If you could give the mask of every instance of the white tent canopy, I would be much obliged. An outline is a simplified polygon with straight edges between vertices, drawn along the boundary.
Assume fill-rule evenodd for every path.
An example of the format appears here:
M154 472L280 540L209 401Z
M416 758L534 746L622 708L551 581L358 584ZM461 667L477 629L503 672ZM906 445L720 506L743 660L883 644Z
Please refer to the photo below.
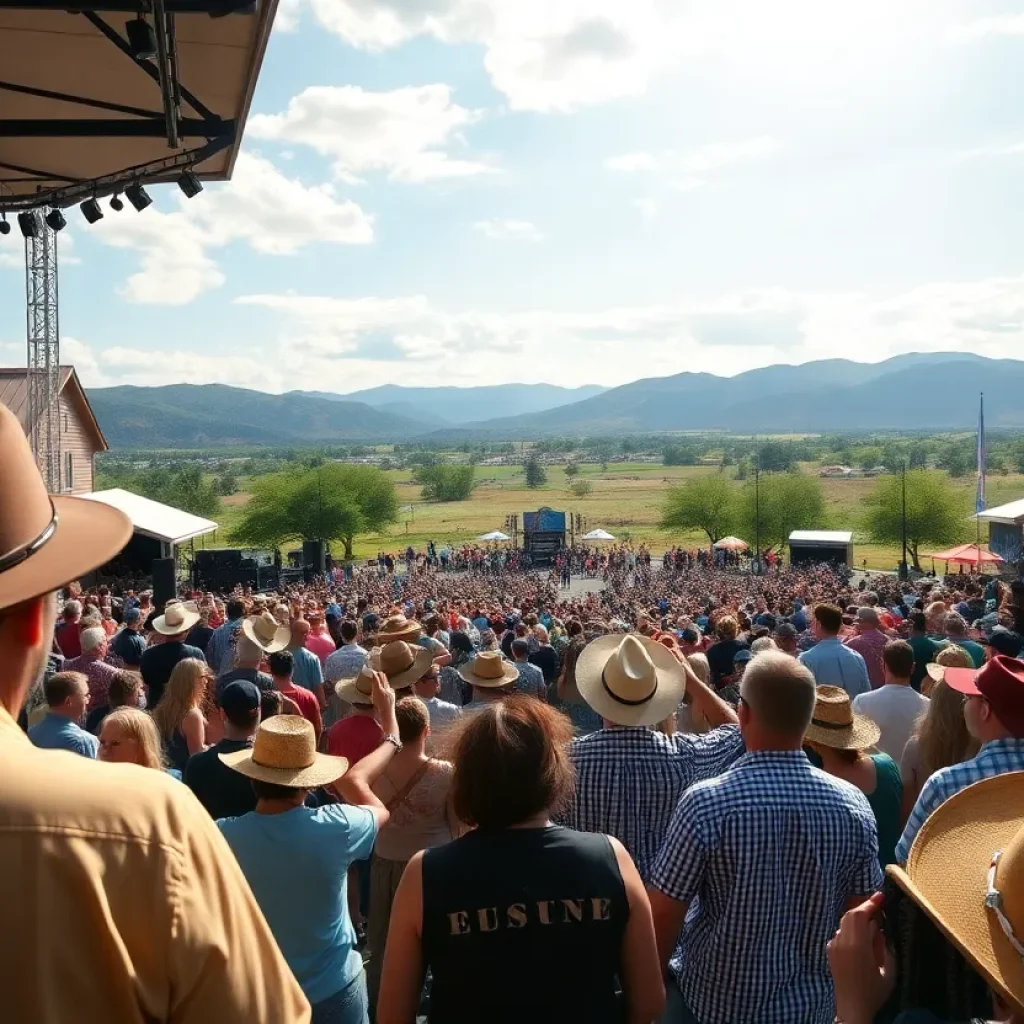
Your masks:
M101 502L124 512L132 522L134 531L142 535L173 545L210 533L217 529L219 524L120 488L83 495L86 499Z
M615 540L615 537L603 529L595 529L586 534L582 539L585 541L611 541Z
M509 536L499 530L494 530L478 537L477 540L488 542L493 542L506 541L511 540Z

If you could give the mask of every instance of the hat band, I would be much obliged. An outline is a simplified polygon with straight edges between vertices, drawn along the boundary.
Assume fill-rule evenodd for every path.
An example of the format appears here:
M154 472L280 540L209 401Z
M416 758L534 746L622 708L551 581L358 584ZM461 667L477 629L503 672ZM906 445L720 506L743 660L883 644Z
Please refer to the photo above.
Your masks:
M1003 909L1003 899L1002 894L995 886L995 878L996 868L1003 851L997 850L993 855L987 877L986 893L984 902L986 907L994 912L1004 934L1017 954L1024 959L1024 947L1015 935L1012 923L1007 918Z
M291 765L271 764L261 761L257 758L254 750L251 759L252 763L261 767L273 770L284 771L300 771L310 767L315 763L315 759L304 764L300 765Z
M642 705L648 703L654 696L657 690L657 681L652 689L647 696L637 700L632 700L624 698L613 691L608 684L604 669L601 676L602 685L609 696L618 703L627 706L633 707Z
M56 530L58 522L58 515L51 499L50 501L51 519L42 532L34 539L23 545L18 546L0 557L0 574L19 565L44 547L53 536Z
M843 730L851 728L854 724L852 718L849 722L843 723L835 723L829 722L816 718L812 718L811 724L820 728L834 730Z

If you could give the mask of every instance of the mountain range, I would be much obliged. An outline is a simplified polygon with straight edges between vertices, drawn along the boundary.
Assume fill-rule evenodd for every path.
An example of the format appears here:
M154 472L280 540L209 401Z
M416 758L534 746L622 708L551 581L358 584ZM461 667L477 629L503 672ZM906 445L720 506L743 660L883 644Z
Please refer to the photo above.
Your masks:
M978 392L986 393L986 421L990 427L1024 428L1024 361L990 359L967 353L905 354L873 365L834 358L795 366L775 365L728 377L699 372L643 379L611 389L512 384L475 388L407 388L391 385L345 395L305 391L274 395L221 385L122 386L88 391L101 427L114 448L181 448L238 445L291 445L406 440L526 439L558 435L576 436L649 432L721 430L738 433L971 429L977 422Z

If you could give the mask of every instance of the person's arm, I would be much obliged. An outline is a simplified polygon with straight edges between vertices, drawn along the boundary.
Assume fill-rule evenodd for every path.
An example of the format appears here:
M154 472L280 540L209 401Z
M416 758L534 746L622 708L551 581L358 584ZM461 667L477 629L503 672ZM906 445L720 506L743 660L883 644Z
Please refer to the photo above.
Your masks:
M188 751L190 755L197 753L205 749L205 743L206 723L201 711L197 708L191 708L186 713L181 725L181 732L185 739Z
M881 894L877 893L870 899L846 911L834 936L826 945L827 957L834 984L837 1018L848 1024L871 1024L892 993L896 982L894 957L888 948L879 921L883 902Z
M377 1024L411 1024L415 1021L423 983L424 969L422 946L423 890L422 875L422 850L411 859L404 872L393 902L383 963L377 1010Z
M383 771L398 749L390 742L384 741L373 751L354 765L335 784L336 789L346 802L369 809L377 820L378 830L386 824L390 817L386 805L372 792L371 785ZM376 671L374 675L373 688L373 703L379 715L381 726L385 734L398 736L398 728L395 712L395 693L383 672Z
M617 839L609 837L625 887L629 908L629 914L621 948L619 974L626 1001L628 1024L650 1024L661 1016L665 1002L665 989L659 962L655 931L650 902L632 858Z
M686 688L692 700L692 706L703 715L712 729L724 725L738 725L738 717L735 710L699 679L685 658L681 663L687 676Z
M432 663L439 668L450 665L452 661L452 656L450 652L445 650L434 657Z
M310 662L313 668L315 677L312 684L311 689L317 699L321 710L325 710L328 706L324 682L324 676L323 667L318 657L314 656Z
M320 704L312 702L311 706L313 713L313 719L312 723L314 727L316 742L318 747L323 729Z
M467 829L455 813L453 801L449 793L445 808L446 818L452 840L459 838Z
M680 935L688 907L688 903L673 899L652 886L648 886L647 892L656 940L657 967L663 976L667 974L668 963Z

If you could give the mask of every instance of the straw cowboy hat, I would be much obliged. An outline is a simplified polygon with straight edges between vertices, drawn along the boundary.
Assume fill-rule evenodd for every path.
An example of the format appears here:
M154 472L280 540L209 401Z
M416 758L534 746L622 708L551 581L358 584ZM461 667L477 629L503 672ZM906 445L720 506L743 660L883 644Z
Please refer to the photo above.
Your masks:
M881 730L873 720L863 715L854 713L849 695L842 687L825 685L818 687L815 707L811 723L804 737L808 741L832 748L844 750L862 750L875 746L880 738Z
M402 613L387 618L379 628L374 641L379 646L384 646L393 642L414 640L420 637L423 631L420 623L407 619Z
M170 601L165 605L163 614L153 619L152 628L161 635L174 636L186 632L199 622L201 615L193 602Z
M519 678L519 670L513 665L503 659L499 651L480 651L477 656L456 670L462 679L474 686L484 688L495 688L505 686Z
M355 678L340 681L335 688L337 695L348 703L368 705L372 704L372 691L373 671L377 669L386 675L390 684L396 691L410 687L427 673L432 663L432 653L427 649L397 641L372 650L366 664Z
M887 868L889 874L985 978L993 990L1018 1013L1024 1013L1024 771L999 775L967 787L941 804L924 823L912 844L905 870L894 865Z
M121 512L100 502L74 497L48 495L23 430L14 414L0 402L0 584L0 610L52 592L112 559L122 550L132 536L132 522Z
M686 669L667 647L645 636L629 634L624 637L616 635L601 637L593 641L580 653L576 668L576 680L580 694L589 706L604 718L617 724L628 726L654 725L672 714L682 700L686 687Z
M270 783L299 788L310 788L334 782L347 771L349 764L346 758L317 753L313 725L304 718L296 715L276 715L259 724L253 745L237 752L218 754L219 759L228 767L250 778Z
M280 626L269 612L265 611L258 615L251 616L244 620L241 627L245 636L262 649L266 653L273 653L283 650L289 643L291 639L291 629L287 626Z

